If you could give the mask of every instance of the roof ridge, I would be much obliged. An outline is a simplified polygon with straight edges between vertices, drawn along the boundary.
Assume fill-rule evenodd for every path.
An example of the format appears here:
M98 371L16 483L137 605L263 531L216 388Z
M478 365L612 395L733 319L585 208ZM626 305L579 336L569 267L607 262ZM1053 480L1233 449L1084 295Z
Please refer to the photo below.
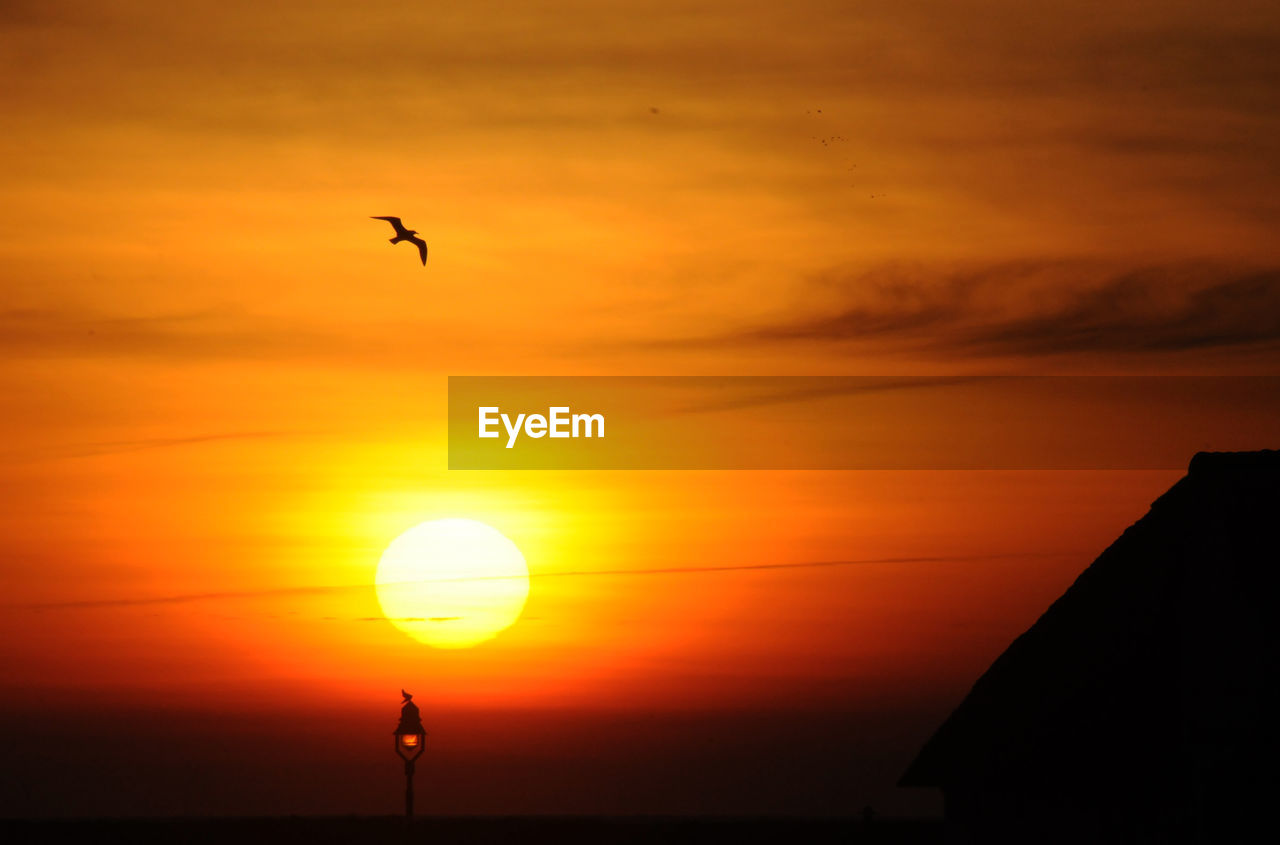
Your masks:
M1280 450L1265 449L1254 451L1233 451L1213 452L1203 451L1195 454L1189 463L1188 474L1192 475L1210 471L1249 469L1280 469Z

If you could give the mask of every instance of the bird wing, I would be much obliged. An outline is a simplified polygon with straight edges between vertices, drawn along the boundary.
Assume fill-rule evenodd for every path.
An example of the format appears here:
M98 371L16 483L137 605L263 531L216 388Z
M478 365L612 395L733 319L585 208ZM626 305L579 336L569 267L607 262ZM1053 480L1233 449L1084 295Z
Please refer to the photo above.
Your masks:
M422 264L425 265L427 259L428 249L427 244L422 239L415 236L407 239L411 242L415 244L418 248Z
M380 219L389 222L393 227L398 237L399 236L403 236L407 234L407 231L403 225L401 220L399 217L389 216L371 216L371 219Z

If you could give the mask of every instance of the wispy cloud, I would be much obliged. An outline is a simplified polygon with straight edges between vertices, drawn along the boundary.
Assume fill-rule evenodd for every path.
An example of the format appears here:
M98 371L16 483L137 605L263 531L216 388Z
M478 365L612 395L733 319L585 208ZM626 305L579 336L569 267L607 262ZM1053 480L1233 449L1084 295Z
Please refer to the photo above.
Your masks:
M696 575L764 571L834 568L880 564L908 564L962 562L1007 559L1038 559L1070 556L1070 553L1027 552L985 555L968 555L897 557L714 566L683 566L595 570L576 570L531 573L529 577L537 580L562 578ZM141 606L280 597L368 591L374 589L373 583L350 585L308 586L258 590L208 592L146 597L20 604L8 607L32 610L57 610ZM419 580L399 582L383 586L511 580L520 576L487 576ZM443 617L428 621L446 621Z
M783 390L763 390L733 398L696 404L677 409L677 413L701 413L752 408L839 396L862 395L950 386L985 380L984 376L960 376L929 378L903 378L859 377L841 378L831 377L812 380L799 377L780 379L762 378L762 382L777 384L780 380L801 385ZM731 378L722 382L723 387L732 388L736 383Z
M888 343L906 349L921 349L975 355L1047 355L1077 353L1157 353L1204 349L1277 348L1280 344L1280 268L1235 268L1195 263L1126 268L1106 267L1084 261L1003 263L977 270L938 270L889 267L825 279L825 293L836 290L835 302L823 313L810 313L677 343L708 345Z
M95 457L169 448L175 448L225 442L288 437L298 433L285 431L248 431L217 433L176 437L115 441L94 442L18 452L9 454L0 453L0 463L22 463L41 460Z
M463 620L463 616L410 617L367 616L369 617L358 617L353 621L364 622L379 622L383 621L392 622L423 622L438 623ZM338 619L335 617L325 617L328 619Z
M322 353L334 340L306 326L290 325L232 310L198 310L140 315L105 313L83 307L0 310L0 352L9 357L116 357L178 359L278 357Z

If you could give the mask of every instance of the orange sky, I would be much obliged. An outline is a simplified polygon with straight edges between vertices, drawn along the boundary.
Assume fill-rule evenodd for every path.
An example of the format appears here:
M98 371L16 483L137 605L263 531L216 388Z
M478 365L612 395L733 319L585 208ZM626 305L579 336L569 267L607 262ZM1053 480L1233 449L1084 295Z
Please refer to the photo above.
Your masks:
M1276 247L1280 25L1273 3L9 3L0 8L0 620L5 718L95 701L135 729L141 713L303 714L314 725L355 737L366 723L395 716L396 689L416 687L429 722L460 764L477 767L443 809L619 811L614 804L491 796L500 777L474 761L541 746L482 715L824 711L881 739L882 771L854 776L818 810L893 808L896 771L984 668L1178 472L449 472L445 468L445 376L480 375L1279 373L1280 247ZM462 652L433 651L380 620L371 584L378 556L407 527L440 516L465 516L494 524L523 549L535 579L522 621L489 644ZM771 781L650 793L648 809L749 808ZM316 795L223 804L122 795L117 810L293 813ZM754 572L555 577L556 572L864 561ZM401 214L432 246L427 268L368 215ZM394 811L395 792L323 796L323 808ZM770 739L823 773L851 752ZM621 768L639 752L614 727L597 727ZM553 767L566 784L585 779L576 743ZM395 776L380 721L367 753ZM354 739L330 762L333 771L367 751Z

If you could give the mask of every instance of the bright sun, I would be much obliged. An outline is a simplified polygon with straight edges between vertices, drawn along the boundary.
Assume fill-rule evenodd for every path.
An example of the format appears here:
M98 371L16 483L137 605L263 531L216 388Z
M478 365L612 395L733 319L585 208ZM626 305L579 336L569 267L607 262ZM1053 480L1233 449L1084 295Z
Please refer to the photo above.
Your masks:
M490 639L517 621L530 590L527 564L517 546L495 528L470 519L441 519L422 523L401 534L384 551L376 572L375 581L379 602L386 617L400 630L422 643L438 648L468 648Z

